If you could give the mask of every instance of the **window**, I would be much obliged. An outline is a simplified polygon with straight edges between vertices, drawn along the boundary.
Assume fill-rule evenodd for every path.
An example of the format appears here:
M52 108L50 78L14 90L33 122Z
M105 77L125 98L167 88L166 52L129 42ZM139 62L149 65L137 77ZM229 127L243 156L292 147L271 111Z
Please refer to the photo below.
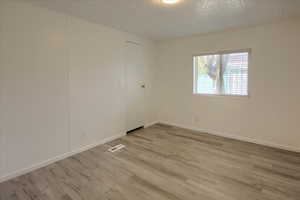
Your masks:
M239 52L225 53L219 53L200 56L194 56L194 94L226 95L248 96L248 69L249 51L237 51Z

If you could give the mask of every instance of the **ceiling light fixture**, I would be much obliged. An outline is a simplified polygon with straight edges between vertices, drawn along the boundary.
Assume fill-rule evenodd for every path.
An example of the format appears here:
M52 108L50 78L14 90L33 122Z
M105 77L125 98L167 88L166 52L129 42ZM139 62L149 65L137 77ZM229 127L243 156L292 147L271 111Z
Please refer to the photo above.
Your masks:
M163 2L161 3L170 4L174 4L178 2L180 0L160 0Z

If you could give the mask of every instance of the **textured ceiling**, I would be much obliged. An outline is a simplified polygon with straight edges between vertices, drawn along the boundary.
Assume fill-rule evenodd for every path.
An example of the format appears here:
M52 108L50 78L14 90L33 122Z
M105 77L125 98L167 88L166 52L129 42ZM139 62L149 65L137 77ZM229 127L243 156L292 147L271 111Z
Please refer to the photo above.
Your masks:
M23 0L30 2L61 12L80 17L90 21L116 28L122 30L156 40L160 40L182 36L218 31L230 28L234 28L267 23L286 18L300 15L300 0L181 0L177 5L163 5L160 0Z

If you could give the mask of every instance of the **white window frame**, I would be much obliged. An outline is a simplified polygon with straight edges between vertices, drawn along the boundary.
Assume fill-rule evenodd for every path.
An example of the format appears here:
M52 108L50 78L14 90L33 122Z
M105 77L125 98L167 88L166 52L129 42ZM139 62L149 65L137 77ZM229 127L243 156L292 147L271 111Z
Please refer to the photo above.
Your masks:
M252 50L250 49L241 49L237 50L226 50L208 53L196 54L192 56L193 66L193 95L207 96L211 96L230 97L241 97L250 98L250 84L249 77L251 58L251 54ZM197 93L197 89L198 75L195 63L195 57L203 56L218 55L223 56L221 55L228 54L233 54L236 53L248 53L248 67L247 90L247 95L226 94L222 94L218 93L219 94L213 94ZM221 68L222 66L222 58L221 60Z

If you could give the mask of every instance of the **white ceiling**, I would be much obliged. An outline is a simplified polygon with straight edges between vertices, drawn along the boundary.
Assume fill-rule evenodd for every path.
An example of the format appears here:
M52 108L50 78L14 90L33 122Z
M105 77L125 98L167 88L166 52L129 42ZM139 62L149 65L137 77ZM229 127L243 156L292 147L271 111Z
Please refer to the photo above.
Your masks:
M84 18L90 21L105 25L156 40L160 40L182 36L218 31L231 28L261 24L286 18L300 15L300 0L181 0L177 5L163 5L160 0L26 0L57 11Z

